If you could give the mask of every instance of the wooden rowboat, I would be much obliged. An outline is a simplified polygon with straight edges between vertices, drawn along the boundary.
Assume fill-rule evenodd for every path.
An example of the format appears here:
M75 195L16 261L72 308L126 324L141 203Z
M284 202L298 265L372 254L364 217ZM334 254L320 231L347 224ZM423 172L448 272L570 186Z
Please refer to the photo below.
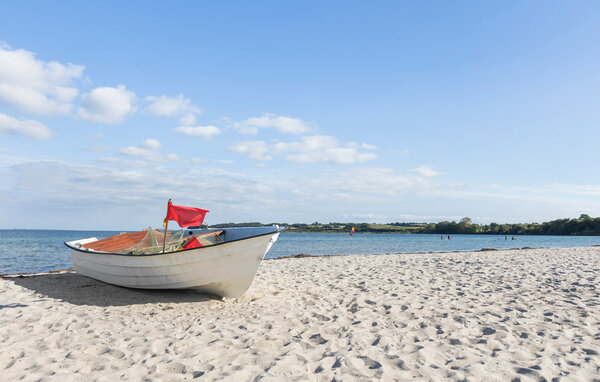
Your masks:
M204 246L161 253L122 253L126 249L136 245L149 232L123 234L100 240L96 237L64 242L71 250L74 267L77 273L108 283L125 287L147 289L192 289L224 297L239 297L250 287L262 260L285 227L270 226L266 227L229 228L205 230L197 229L186 229L184 234L201 239L212 238L215 243Z

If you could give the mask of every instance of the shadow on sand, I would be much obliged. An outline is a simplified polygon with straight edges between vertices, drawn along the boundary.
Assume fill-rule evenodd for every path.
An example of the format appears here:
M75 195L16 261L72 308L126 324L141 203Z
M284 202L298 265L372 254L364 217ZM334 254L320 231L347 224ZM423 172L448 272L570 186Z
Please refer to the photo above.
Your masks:
M64 301L76 305L100 306L102 307L136 305L158 303L177 303L221 301L221 297L201 293L190 290L150 290L125 288L112 285L73 273L51 273L47 274L19 275L4 276L5 280L48 297Z

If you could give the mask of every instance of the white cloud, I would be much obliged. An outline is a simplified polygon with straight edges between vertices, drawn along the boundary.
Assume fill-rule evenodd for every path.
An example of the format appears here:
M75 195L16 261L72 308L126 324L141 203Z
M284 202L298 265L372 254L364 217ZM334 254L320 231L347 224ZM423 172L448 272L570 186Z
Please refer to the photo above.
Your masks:
M177 155L172 153L164 156L159 152L162 146L158 140L149 138L137 146L130 146L119 149L119 153L127 156L134 157L153 162L175 161L179 159Z
M52 131L43 124L39 122L31 120L19 120L4 114L0 113L0 134L22 134L30 138L38 140L45 140L49 139L54 135Z
M158 140L149 138L143 142L141 146L145 147L152 150L160 150L161 146L160 142Z
M392 222L394 221L415 222L423 222L452 221L458 221L465 216L459 215L425 215L403 214L399 214L385 215L365 213L362 214L358 213L352 214L345 214L341 216L353 222L360 218L367 221ZM486 220L478 217L473 217L474 221Z
M259 131L259 129L253 126L244 126L240 124L235 124L234 126L239 133L245 135L257 135Z
M194 125L197 121L197 119L195 115L191 113L183 115L179 119L179 123L183 126L190 126Z
M126 89L125 85L120 85L116 87L99 87L94 89L89 93L82 95L82 106L78 109L78 114L80 118L96 122L109 123L117 123L122 121L124 117L135 111L136 94Z
M553 192L561 194L574 194L594 196L600 196L600 185L576 185L559 183L555 183L547 186L542 189L543 190L538 189L538 191ZM526 190L526 192L530 192L532 190Z
M563 203L565 197L573 197L592 198L596 204L597 197L600 196L600 185L589 184L587 185L581 185L558 183L535 186L505 186L493 184L469 185L462 185L452 190L452 197L467 199L508 200L555 204Z
M349 143L344 146L340 146L337 138L330 136L317 135L303 137L301 141L293 142L280 142L270 145L263 141L251 141L241 142L232 146L231 150L237 153L248 155L249 158L263 161L272 159L274 155L283 155L285 160L295 163L304 163L331 162L339 164L350 164L363 162L377 158L377 154L369 153L359 152L358 147L362 147L354 143Z
M201 114L203 109L192 103L190 98L185 98L181 93L176 97L170 97L163 95L158 97L152 96L146 97L146 100L152 103L143 110L145 112L153 115L175 117L179 117L180 124L184 126L192 126L197 122L196 115Z
M241 134L257 134L260 128L271 128L283 133L300 134L312 131L312 127L308 124L300 119L283 116L278 116L274 114L267 113L260 117L253 117L241 122L235 123L234 126Z
M291 222L340 221L337 217L350 216L349 220L360 219L395 221L410 220L457 220L465 216L489 216L491 221L545 221L560 217L577 216L582 212L598 217L600 206L597 196L600 185L543 185L535 187L507 188L479 185L467 185L463 193L451 184L437 184L435 178L425 177L415 172L375 167L356 167L313 173L309 176L266 171L237 173L220 166L189 166L189 163L171 162L145 166L112 158L104 158L105 163L92 166L72 163L34 160L5 154L0 146L0 197L7 201L6 208L0 210L0 227L46 227L50 218L54 228L73 228L73 220L83 215L95 218L80 220L79 229L98 229L133 230L160 225L164 216L164 206L169 197L180 204L210 209L209 224L231 221ZM149 148L161 148L160 142L150 140L138 146ZM202 193L189 193L190 189L201 189ZM44 187L38 185L43 177Z
M230 149L235 152L241 154L246 154L249 158L257 160L264 161L272 160L274 158L272 156L267 154L269 152L269 148L266 142L262 141L247 141L243 142L240 142L230 147Z
M124 162L116 162L93 165L85 165L65 162L30 160L9 163L0 159L0 174L11 181L9 186L6 182L0 183L0 195L7 203L7 209L0 209L0 228L43 226L51 219L53 227L72 228L77 216L96 217L92 219L80 219L78 229L94 229L137 230L162 224L167 199L172 198L175 203L210 209L211 213L207 217L207 223L214 224L225 221L254 221L264 219L270 220L260 208L269 209L282 203L273 194L278 192L271 182L260 177L226 171L212 166L190 166L171 163L159 166L129 166ZM40 187L40 178L44 178L44 187ZM190 190L202 190L202 192L190 192Z
M359 144L355 142L350 142L346 144L346 146L356 148L360 148L368 150L375 150L378 148L377 146L365 143Z
M331 136L316 135L303 137L301 141L297 142L282 142L276 143L273 147L274 154L283 154L285 159L292 162L297 163L331 162L339 164L350 164L363 162L377 158L377 155L373 153L363 153L358 151L357 147L351 144L344 147L340 147L337 139Z
M69 113L72 107L71 103L78 93L77 89L70 86L73 80L81 77L85 66L70 64L62 64L54 61L48 62L36 59L34 53L22 49L14 50L7 46L0 46L0 102L18 109L23 112L38 114L64 114Z
M425 177L432 177L442 175L445 173L435 171L430 167L424 165L414 169L409 170L415 172Z
M435 188L435 184L427 177L420 175L406 174L391 168L367 167L358 167L351 170L339 171L332 173L326 173L306 180L304 185L321 190L328 190L329 193L335 193L339 195L345 195L349 198L355 198L357 193L367 195L374 200L381 198L385 199L391 196L400 196L416 192Z
M360 221L369 221L373 222L380 221L389 221L389 217L388 219L387 216L379 214L365 213L352 213L354 214L345 215L343 216L350 218L351 221L355 221L360 218Z
M211 138L213 135L220 134L221 130L215 126L210 125L206 126L195 126L197 127L189 126L182 126L175 128L176 131L187 135L205 138Z

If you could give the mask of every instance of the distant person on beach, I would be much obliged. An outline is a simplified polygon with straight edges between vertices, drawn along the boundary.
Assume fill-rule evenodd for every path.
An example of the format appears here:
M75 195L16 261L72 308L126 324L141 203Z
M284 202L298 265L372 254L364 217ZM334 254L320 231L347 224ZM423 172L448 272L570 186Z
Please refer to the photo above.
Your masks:
M451 240L451 238L449 234L447 237L448 240Z
M512 235L512 240L516 240L514 235L513 237Z
M441 235L441 240L445 239L444 238L444 235Z
M505 232L505 240L507 240L507 234Z

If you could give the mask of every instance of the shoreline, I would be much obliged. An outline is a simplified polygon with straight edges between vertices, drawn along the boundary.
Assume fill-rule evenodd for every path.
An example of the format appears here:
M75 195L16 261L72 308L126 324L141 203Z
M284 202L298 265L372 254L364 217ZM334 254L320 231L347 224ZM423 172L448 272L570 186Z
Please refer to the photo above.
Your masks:
M483 248L475 250L441 251L415 252L405 252L383 253L378 253L346 254L321 255L305 254L293 254L276 258L266 258L262 261L267 261L294 258L319 257L348 256L369 256L392 255L414 255L437 254L475 253L480 252L503 251L525 250L546 249L557 249L580 248L589 248L600 247L600 245L593 245L589 246L567 247L534 247L512 248L494 249L496 248Z
M319 256L263 262L249 291L238 299L224 299L185 290L137 290L113 286L67 271L0 278L0 341L3 345L0 361L6 379L54 379L85 380L146 379L183 380L201 377L206 380L356 380L461 379L501 381L519 379L593 380L600 369L597 335L600 325L600 249L592 246L560 249L535 249L510 251L351 256Z
M379 234L386 235L390 234L403 235L434 235L438 236L443 234L439 233L417 232L388 232L367 231L363 232L358 232L354 235L362 235ZM528 233L524 234L513 234L515 236L523 237L524 236L536 236L571 237L600 237L598 234L541 234ZM287 230L283 233L290 234L311 234L315 233L334 234L340 234L349 235L349 232L337 231L291 231ZM503 237L505 234L485 233L450 233L451 236L494 236ZM211 227L210 229L221 228L219 227ZM514 236L512 234L508 234L510 236ZM446 232L444 235L448 235Z
M310 254L292 254L275 258L264 258L263 261L269 261L289 259L308 258L333 257L358 256L413 255L444 254L476 253L483 252L510 251L522 251L544 249L556 249L589 248L600 248L600 244L596 245L569 247L534 247L512 248L499 249L491 248L482 248L477 250L453 251L440 251L418 252L411 252L377 253L345 254L320 255ZM12 277L60 273L77 272L72 268L68 268L64 269L57 269L40 272L30 272L12 273L0 274L0 278L5 277Z

